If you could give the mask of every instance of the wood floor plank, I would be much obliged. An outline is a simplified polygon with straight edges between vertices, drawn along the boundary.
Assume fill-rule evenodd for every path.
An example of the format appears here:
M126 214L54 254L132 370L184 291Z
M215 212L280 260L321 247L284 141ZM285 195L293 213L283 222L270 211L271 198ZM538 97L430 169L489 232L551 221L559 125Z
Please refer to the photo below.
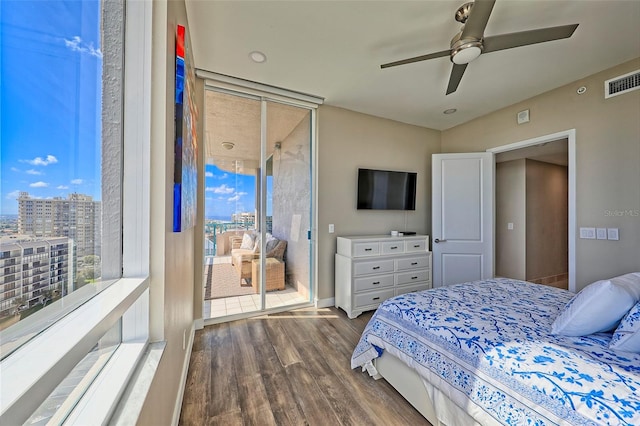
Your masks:
M276 426L277 424L273 415L262 378L260 374L250 376L239 376L238 381L241 410L244 425Z
M299 310L208 326L196 333L185 390L179 425L282 425L429 425L426 420L384 380L375 381L366 374L350 368L350 356L372 313L366 313L351 321L341 310L333 308L308 308Z
M209 417L213 417L228 413L239 412L240 410L237 381L234 365L237 358L233 351L233 347L231 329L229 323L223 323L208 328L209 342L211 353L210 367L211 373L209 386L211 398L208 405L208 412L204 414Z
M234 360L233 365L236 371L236 375L241 376L252 376L260 373L259 363L255 353L254 346L246 320L243 319L230 323L230 329L233 345L233 354Z
M188 374L183 398L186 402L183 406L181 413L181 419L180 424L187 425L197 425L201 423L194 423L191 421L200 415L207 412L207 405L210 400L210 374L209 361L206 357L204 350L192 352L189 367L189 371L197 371L199 374Z
M302 361L301 357L297 352L295 348L291 343L285 331L282 321L287 321L285 320L272 319L270 320L264 320L264 325L265 329L282 365L286 367L292 364L298 363Z
M294 397L300 406L303 413L307 421L311 425L335 425L340 424L338 419L325 397L323 390L319 387L314 378L302 363L296 363L290 365L285 368L286 373L293 390Z

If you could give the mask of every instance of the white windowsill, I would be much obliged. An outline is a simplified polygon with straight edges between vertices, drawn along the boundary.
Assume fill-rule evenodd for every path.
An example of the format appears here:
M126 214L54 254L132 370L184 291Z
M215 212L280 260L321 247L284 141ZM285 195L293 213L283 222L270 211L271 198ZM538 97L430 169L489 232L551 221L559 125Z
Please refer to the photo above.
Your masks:
M95 345L100 338L120 319L148 288L148 278L123 278L58 321L49 328L33 338L0 362L0 369L2 376L0 383L0 424L22 424L38 407L73 368ZM123 352L133 350L136 345L124 342ZM138 350L143 352L145 342L138 342ZM105 368L110 368L111 362Z

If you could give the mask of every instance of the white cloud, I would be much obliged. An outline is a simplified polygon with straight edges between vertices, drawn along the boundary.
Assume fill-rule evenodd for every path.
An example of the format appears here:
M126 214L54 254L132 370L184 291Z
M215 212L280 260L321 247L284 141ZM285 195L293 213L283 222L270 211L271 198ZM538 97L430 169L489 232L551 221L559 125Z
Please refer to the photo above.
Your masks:
M16 190L7 194L6 198L9 199L16 199L18 198L21 191L20 190Z
M234 193L235 189L224 184L217 187L207 187L204 191L212 192L216 194L230 194Z
M75 185L79 185L83 183L83 179L73 179L72 181L71 179L71 184Z
M46 166L50 164L54 164L58 162L57 158L55 156L51 155L47 155L45 159L41 157L36 157L32 160L20 160L21 162L25 162L32 165L39 166Z
M94 47L92 43L87 44L83 42L79 36L75 36L70 40L64 39L65 46L71 50L84 54L88 54L95 57L102 58L102 52Z
M49 185L49 184L45 182L39 181L40 182L35 182L30 184L29 186L35 188L41 188L48 187Z
M10 170L14 172L20 172L21 170L15 167L11 167Z
M69 187L65 185L58 185L60 186L56 187L56 189L63 190L69 189Z
M232 197L228 198L227 202L233 202L237 201L242 197L238 194L237 194Z
M205 177L214 177L213 173L211 172L205 172Z
M29 169L31 170L27 170L26 173L32 175L42 175L43 173L39 171L34 169Z

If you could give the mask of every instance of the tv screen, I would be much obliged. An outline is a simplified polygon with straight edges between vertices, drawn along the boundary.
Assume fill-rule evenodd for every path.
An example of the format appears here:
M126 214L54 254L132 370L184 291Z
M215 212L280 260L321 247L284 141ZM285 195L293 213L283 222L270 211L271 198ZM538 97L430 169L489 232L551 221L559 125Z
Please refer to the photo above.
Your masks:
M417 173L413 172L387 171L383 170L359 169L358 176L357 209L403 210L415 210L416 190Z

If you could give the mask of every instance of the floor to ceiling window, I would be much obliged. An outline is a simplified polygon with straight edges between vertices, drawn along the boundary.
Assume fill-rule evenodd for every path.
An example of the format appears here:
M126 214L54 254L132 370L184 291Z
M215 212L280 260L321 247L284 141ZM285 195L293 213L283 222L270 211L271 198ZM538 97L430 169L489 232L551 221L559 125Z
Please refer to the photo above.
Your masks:
M270 309L281 309L311 302L313 294L312 265L312 212L313 186L312 153L314 108L274 100L261 93L250 93L209 86L205 94L205 262L203 273L204 297L203 319L216 322Z

